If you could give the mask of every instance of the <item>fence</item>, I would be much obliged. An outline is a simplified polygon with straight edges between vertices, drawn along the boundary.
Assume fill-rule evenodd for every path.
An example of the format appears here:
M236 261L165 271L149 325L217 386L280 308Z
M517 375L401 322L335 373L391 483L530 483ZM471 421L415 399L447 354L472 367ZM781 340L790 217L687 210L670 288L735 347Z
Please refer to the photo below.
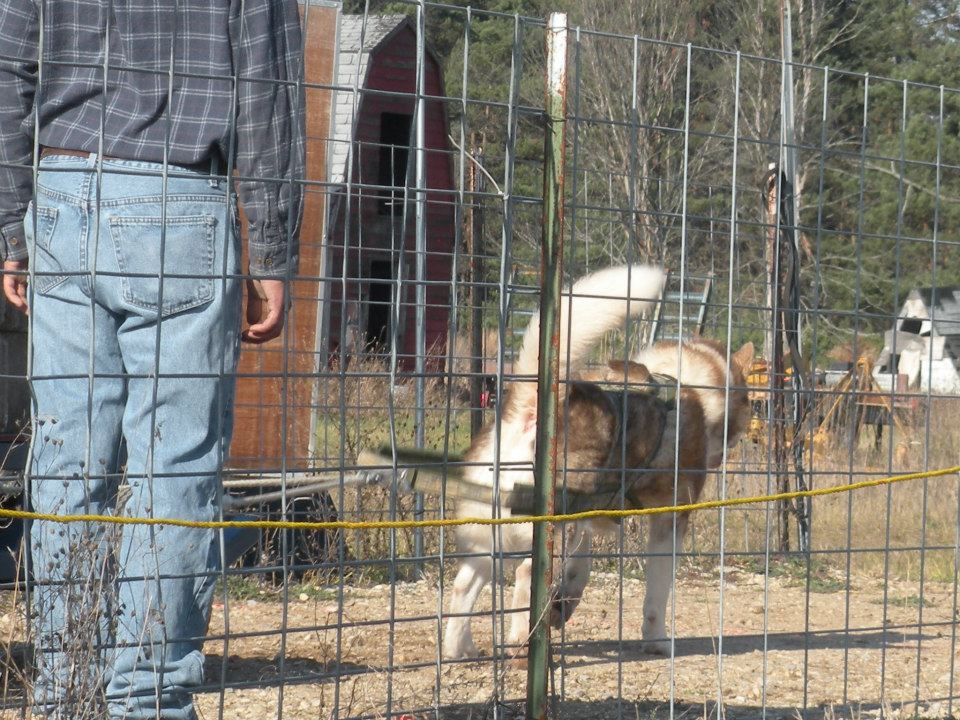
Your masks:
M956 75L881 77L822 66L824 57L840 57L850 26L837 9L833 25L806 5L740 28L740 50L694 43L724 12L685 25L682 5L571 7L570 22L427 2L403 5L403 13L345 12L337 2L303 2L306 169L299 271L287 279L293 300L283 338L241 352L232 444L227 448L214 605L204 636L205 677L195 696L200 716L301 718L444 717L940 717L956 715L955 673L960 499L956 477L960 375L960 279L957 275L958 95ZM604 335L591 352L583 377L604 376L607 360L629 360L651 342L700 334L713 340L725 364L749 341L759 356L737 383L720 375L684 386L721 385L723 413L739 390L747 393L751 421L707 478L700 500L720 502L692 513L686 537L651 550L645 518L627 516L588 550L593 572L579 605L562 627L517 644L511 587L531 553L499 525L460 543L437 521L453 517L472 467L462 456L485 425L497 447L509 447L517 430L505 408L523 332L540 307L560 308L561 283L623 263L649 263L670 271L651 311ZM33 658L46 650L29 629L30 563L19 543L20 520L9 517L10 567L0 588L0 653L4 673L3 712L14 717L29 710ZM555 495L542 485L557 476L556 512L581 509L568 456L583 439L567 433L572 385L565 376L541 397L538 450L522 467L537 472L540 503L527 511L548 514ZM26 353L25 324L7 305L4 320L7 457L3 508L22 508L23 441L30 438L21 387L38 373L16 364ZM477 657L442 651L459 569L477 559L493 569L470 612ZM532 582L534 618L549 617L550 539L558 584L582 554L568 524L566 533L539 535ZM670 573L665 643L644 643L644 583L665 556ZM86 661L97 620L78 618L71 639L74 666ZM677 421L670 474L700 436ZM618 497L606 509L624 508L632 477L618 453ZM373 483L362 452L382 448L380 481ZM537 373L546 390L567 358L562 353ZM565 110L543 98L548 77L565 97ZM954 28L945 25L927 40L955 48ZM669 404L691 402L672 379L664 381ZM793 494L752 506L725 503L778 493ZM667 503L684 505L681 467ZM912 473L917 478L870 488L859 485ZM154 382L178 373L156 365L146 376ZM507 513L488 498L478 505L487 516ZM623 396L629 372L605 385ZM551 329L576 334L562 312ZM505 483L512 457L493 461ZM857 489L826 496L814 492L849 484ZM270 527L230 526L236 521L272 521ZM930 26L922 12L901 22ZM499 488L503 504L512 496L512 481ZM32 268L31 287L51 274ZM544 313L543 339L550 338L551 312ZM109 569L93 585L111 589ZM192 78L173 66L162 77ZM305 530L298 522L333 524Z

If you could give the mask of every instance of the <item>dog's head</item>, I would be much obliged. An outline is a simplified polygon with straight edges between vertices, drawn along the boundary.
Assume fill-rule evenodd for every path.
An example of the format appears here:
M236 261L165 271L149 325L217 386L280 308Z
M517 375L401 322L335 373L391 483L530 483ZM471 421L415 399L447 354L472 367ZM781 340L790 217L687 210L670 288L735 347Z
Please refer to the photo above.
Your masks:
M738 443L749 426L751 418L751 408L747 383L747 377L754 360L755 351L752 342L747 342L731 356L728 374L729 396L725 411L727 448L732 448ZM722 444L716 449L712 448L708 463L709 467L718 467L722 461Z

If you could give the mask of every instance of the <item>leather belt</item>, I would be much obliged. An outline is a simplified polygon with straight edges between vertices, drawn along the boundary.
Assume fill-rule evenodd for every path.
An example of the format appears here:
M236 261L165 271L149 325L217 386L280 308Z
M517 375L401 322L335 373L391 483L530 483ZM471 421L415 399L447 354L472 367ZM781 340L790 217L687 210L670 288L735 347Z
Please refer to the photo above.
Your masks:
M175 170L179 169L212 175L218 174L218 164L211 160L188 164L181 164L169 163L170 167ZM51 156L64 156L84 158L89 158L93 153L87 151L63 148L49 147L41 147L40 158ZM103 160L108 161L130 161L127 159L103 155Z

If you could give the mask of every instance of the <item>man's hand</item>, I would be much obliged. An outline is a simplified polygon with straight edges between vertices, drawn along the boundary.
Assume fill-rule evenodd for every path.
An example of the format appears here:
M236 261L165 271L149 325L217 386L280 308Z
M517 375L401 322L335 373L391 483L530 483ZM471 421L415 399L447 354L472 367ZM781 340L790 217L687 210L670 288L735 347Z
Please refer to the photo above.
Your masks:
M283 280L269 279L256 280L246 279L247 306L246 315L249 326L241 335L243 341L252 344L262 344L279 336L283 328L285 317L285 284Z
M28 267L28 261L4 261L3 266L3 289L5 297L10 305L25 314L29 314L29 308L27 302L27 277L25 273Z

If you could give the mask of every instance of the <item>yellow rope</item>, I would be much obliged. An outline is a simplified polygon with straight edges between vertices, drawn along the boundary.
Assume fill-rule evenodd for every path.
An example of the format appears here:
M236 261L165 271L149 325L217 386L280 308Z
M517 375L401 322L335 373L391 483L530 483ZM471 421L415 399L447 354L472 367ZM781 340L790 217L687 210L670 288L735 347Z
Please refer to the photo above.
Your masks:
M236 528L331 530L405 529L470 525L506 525L530 523L561 522L600 518L618 519L622 518L746 505L798 498L822 496L887 485L913 480L960 473L960 465L947 468L911 473L812 490L787 492L767 495L707 501L689 504L639 509L609 510L594 510L575 513L534 516L516 516L493 518L474 517L427 520L360 521L279 521L257 520L193 521L170 518L140 518L120 516L88 515L65 515L38 513L0 508L0 517L29 520L43 520L57 523L96 522L124 525L167 525L184 527L217 529Z

